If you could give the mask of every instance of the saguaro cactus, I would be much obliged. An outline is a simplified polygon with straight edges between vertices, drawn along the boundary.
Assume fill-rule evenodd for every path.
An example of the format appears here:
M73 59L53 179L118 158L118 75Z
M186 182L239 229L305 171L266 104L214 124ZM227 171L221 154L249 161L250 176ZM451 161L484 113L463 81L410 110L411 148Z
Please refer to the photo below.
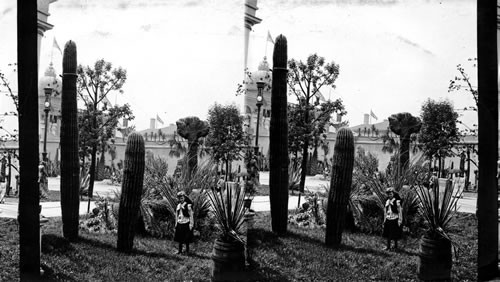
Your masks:
M145 149L144 140L142 136L136 133L132 133L128 138L126 147L122 186L122 190L119 209L118 229L117 250L125 252L130 252L133 247L133 241L135 233L135 223L137 219L139 210L143 186L145 163Z
M270 141L270 178L269 182L270 188L270 198L272 225L272 231L278 234L283 234L287 232L288 210L288 168L289 164L288 151L288 131L287 108L287 40L283 35L280 35L276 38L273 56L272 93L271 100Z
M343 128L338 132L334 149L331 180L328 198L326 230L325 242L327 246L338 247L341 243L343 229L345 222L345 217L351 188L354 159L354 140L352 132L350 130Z
M62 97L61 108L62 115L60 140L61 146L61 179L60 183L61 197L61 206L63 226L63 233L64 237L70 240L75 240L78 236L79 206L80 205L79 198L79 172L78 139L77 98L76 86L77 74L76 75L77 63L77 52L75 43L69 40L65 45L64 49L63 60Z

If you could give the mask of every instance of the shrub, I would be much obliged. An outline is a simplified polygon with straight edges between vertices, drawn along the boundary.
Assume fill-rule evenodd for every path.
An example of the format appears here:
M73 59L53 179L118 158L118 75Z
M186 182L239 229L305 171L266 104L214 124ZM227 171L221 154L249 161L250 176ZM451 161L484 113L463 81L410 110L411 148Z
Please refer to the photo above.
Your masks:
M288 222L296 225L300 227L319 228L319 227L324 228L326 220L326 205L327 203L325 195L324 193L306 191L304 196L306 201L302 205L297 211L297 212L288 216Z
M113 202L108 198L97 196L95 202L96 208L93 209L92 212L79 222L80 229L93 233L117 233L117 218L118 212L114 213L113 210Z

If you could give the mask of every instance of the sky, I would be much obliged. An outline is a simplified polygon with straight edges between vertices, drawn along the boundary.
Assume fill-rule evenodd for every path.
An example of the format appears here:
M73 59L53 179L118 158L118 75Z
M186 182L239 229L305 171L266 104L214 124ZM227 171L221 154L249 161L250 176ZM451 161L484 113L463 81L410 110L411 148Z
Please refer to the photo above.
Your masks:
M463 64L472 78L473 84L477 85L476 69L466 59L476 57L476 13L475 0L416 0L412 1L382 0L348 0L326 1L319 0L265 1L259 0L257 16L263 20L251 31L248 64L250 70L256 70L263 56L272 57L272 44L266 42L268 30L274 38L280 34L286 35L288 42L288 57L303 60L310 54L316 53L340 65L340 72L335 89L322 89L326 98L342 98L348 114L346 118L352 126L363 123L363 114L372 111L380 121L395 113L409 112L418 117L422 103L428 98L452 100L457 110L473 104L472 97L464 92L448 92L449 81L457 75L456 64ZM126 69L128 77L123 94L111 94L110 102L129 103L136 117L132 123L139 130L149 128L149 118L160 117L166 125L188 116L206 118L209 107L216 102L243 104L242 98L235 95L237 84L243 80L243 1L202 0L192 1L157 0L59 0L50 6L49 23L54 25L53 30L46 32L43 40L40 61L40 75L52 60L59 74L61 67L61 54L52 45L54 37L62 49L67 40L76 41L79 64L90 65L102 58ZM5 44L0 45L0 70L7 72L7 64L16 60L15 31L16 12L14 0L5 0L0 2L0 28ZM474 113L459 111L465 124L471 127L478 122ZM0 113L8 106L3 96L0 100Z
M474 104L472 96L464 92L448 92L449 81L459 74L456 69L457 64L463 64L471 77L473 85L477 85L477 70L467 59L477 57L476 38L476 8L475 1L448 0L444 1L369 1L365 0L353 1L283 1L259 1L257 16L264 20L255 26L251 36L249 67L255 69L265 53L272 58L272 44L266 42L268 31L274 39L281 33L288 38L288 57L305 61L308 55L315 53L326 58L326 62L333 61L340 65L340 73L335 85L335 89L327 88L322 90L324 97L334 99L341 98L348 113L346 117L351 126L363 123L363 114L373 112L380 122L396 112L408 112L419 117L422 104L428 98L436 100L449 98L457 110ZM459 111L462 121L470 126L477 123L476 113Z

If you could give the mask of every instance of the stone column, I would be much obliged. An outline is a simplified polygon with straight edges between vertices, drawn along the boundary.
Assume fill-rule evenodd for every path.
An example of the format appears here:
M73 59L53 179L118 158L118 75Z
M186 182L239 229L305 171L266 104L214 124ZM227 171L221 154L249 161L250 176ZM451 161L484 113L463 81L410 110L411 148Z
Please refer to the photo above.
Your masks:
M244 69L248 68L247 67L248 48L249 44L249 36L250 32L252 29L253 25L258 24L263 20L255 16L257 9L257 0L245 0L245 13L244 22L245 26L244 49L245 54L244 55Z
M40 53L41 41L45 31L53 29L53 25L47 22L48 17L50 16L49 11L49 5L52 3L58 1L56 0L37 0L37 6L38 14L37 18L38 18L37 22L38 30L38 38L37 42L38 52L38 64L39 66Z

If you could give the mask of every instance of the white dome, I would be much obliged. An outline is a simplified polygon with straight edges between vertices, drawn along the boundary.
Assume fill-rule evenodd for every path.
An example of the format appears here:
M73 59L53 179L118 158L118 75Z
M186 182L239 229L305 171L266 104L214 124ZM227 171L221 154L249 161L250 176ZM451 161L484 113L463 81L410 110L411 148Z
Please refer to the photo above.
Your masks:
M272 77L272 73L270 70L266 57L264 57L262 62L260 63L257 71L252 72L248 75L246 79L247 89L257 89L256 82L264 82L270 85L271 83Z
M43 93L43 89L46 88L51 88L55 90L57 92L53 93L56 95L60 93L62 88L62 82L59 76L57 76L54 68L51 62L49 66L46 70L43 77L40 78L39 83L39 91Z

